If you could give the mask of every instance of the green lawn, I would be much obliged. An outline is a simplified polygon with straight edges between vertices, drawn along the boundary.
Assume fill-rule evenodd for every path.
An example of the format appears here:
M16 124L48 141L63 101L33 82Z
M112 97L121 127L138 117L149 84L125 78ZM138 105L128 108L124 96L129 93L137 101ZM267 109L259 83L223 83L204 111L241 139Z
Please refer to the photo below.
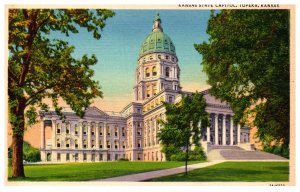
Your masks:
M134 162L118 161L113 162L86 163L51 164L43 165L26 165L24 166L26 178L21 180L22 181L82 181L98 179L131 174L156 170L176 167L184 165L184 162ZM9 181L20 181L20 179L15 179L11 178L11 167L9 167ZM200 162L198 161L194 162L189 162L189 164L198 163Z
M188 172L188 175L186 176L183 174L179 174L168 176L163 177L150 180L148 181L167 181L172 182L183 181L187 182L194 181L201 182L224 181L241 181L245 182L274 181L289 181L289 166L288 162L225 162L218 164L200 169L195 170Z

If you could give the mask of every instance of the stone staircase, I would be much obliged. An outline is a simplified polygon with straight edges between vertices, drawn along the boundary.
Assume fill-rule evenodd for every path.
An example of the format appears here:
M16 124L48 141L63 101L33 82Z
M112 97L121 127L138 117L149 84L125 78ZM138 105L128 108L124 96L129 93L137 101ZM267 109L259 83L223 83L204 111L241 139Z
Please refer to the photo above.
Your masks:
M288 160L284 158L273 154L261 151L255 150L251 151L247 151L237 146L211 146L208 148L208 152L207 156L208 160L212 161L213 160Z

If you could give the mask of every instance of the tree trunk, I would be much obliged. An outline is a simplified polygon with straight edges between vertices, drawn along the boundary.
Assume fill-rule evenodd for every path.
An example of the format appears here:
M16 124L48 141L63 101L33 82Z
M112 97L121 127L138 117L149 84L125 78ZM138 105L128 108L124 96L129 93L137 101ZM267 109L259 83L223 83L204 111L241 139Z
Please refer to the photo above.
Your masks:
M21 135L13 135L12 140L12 153L13 151L12 158L12 177L25 177L23 163L23 136Z
M187 143L186 147L186 151L185 164L185 175L187 175L187 170L188 156L188 150L189 144Z
M12 108L11 109L10 113L15 116L16 119L13 121L11 123L13 131L12 142L12 153L13 151L12 158L12 177L25 177L23 163L23 139L25 127L25 116L24 118L25 104L24 99L20 99L18 102L18 105Z

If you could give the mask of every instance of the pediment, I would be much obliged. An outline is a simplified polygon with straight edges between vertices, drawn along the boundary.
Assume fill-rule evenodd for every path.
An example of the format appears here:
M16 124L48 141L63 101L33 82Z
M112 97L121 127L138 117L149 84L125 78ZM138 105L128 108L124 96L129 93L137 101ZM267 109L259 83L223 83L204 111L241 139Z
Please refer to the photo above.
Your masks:
M219 99L218 99L214 96L213 96L207 92L205 94L204 92L204 97L208 105L209 104L213 105L217 105L230 106L225 103L227 102L223 102Z
M91 107L87 108L86 113L85 111L85 116L99 116L104 117L108 116L106 113L96 107L92 106L94 107Z

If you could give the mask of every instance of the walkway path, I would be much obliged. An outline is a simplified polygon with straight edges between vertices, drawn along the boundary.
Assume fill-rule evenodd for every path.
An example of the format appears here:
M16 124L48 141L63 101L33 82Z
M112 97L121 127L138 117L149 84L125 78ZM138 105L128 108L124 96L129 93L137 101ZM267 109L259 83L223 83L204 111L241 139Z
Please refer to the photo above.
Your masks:
M133 182L142 181L155 178L171 175L185 172L185 166L180 166L182 167L179 167L167 169L160 170L147 172L135 174L128 175L115 177L103 179L93 180L93 182L98 181L112 182L116 181L120 182L121 181L128 182ZM219 160L217 161L207 162L189 165L188 166L188 171L190 171L196 169L202 168L220 163L225 162L221 160Z

